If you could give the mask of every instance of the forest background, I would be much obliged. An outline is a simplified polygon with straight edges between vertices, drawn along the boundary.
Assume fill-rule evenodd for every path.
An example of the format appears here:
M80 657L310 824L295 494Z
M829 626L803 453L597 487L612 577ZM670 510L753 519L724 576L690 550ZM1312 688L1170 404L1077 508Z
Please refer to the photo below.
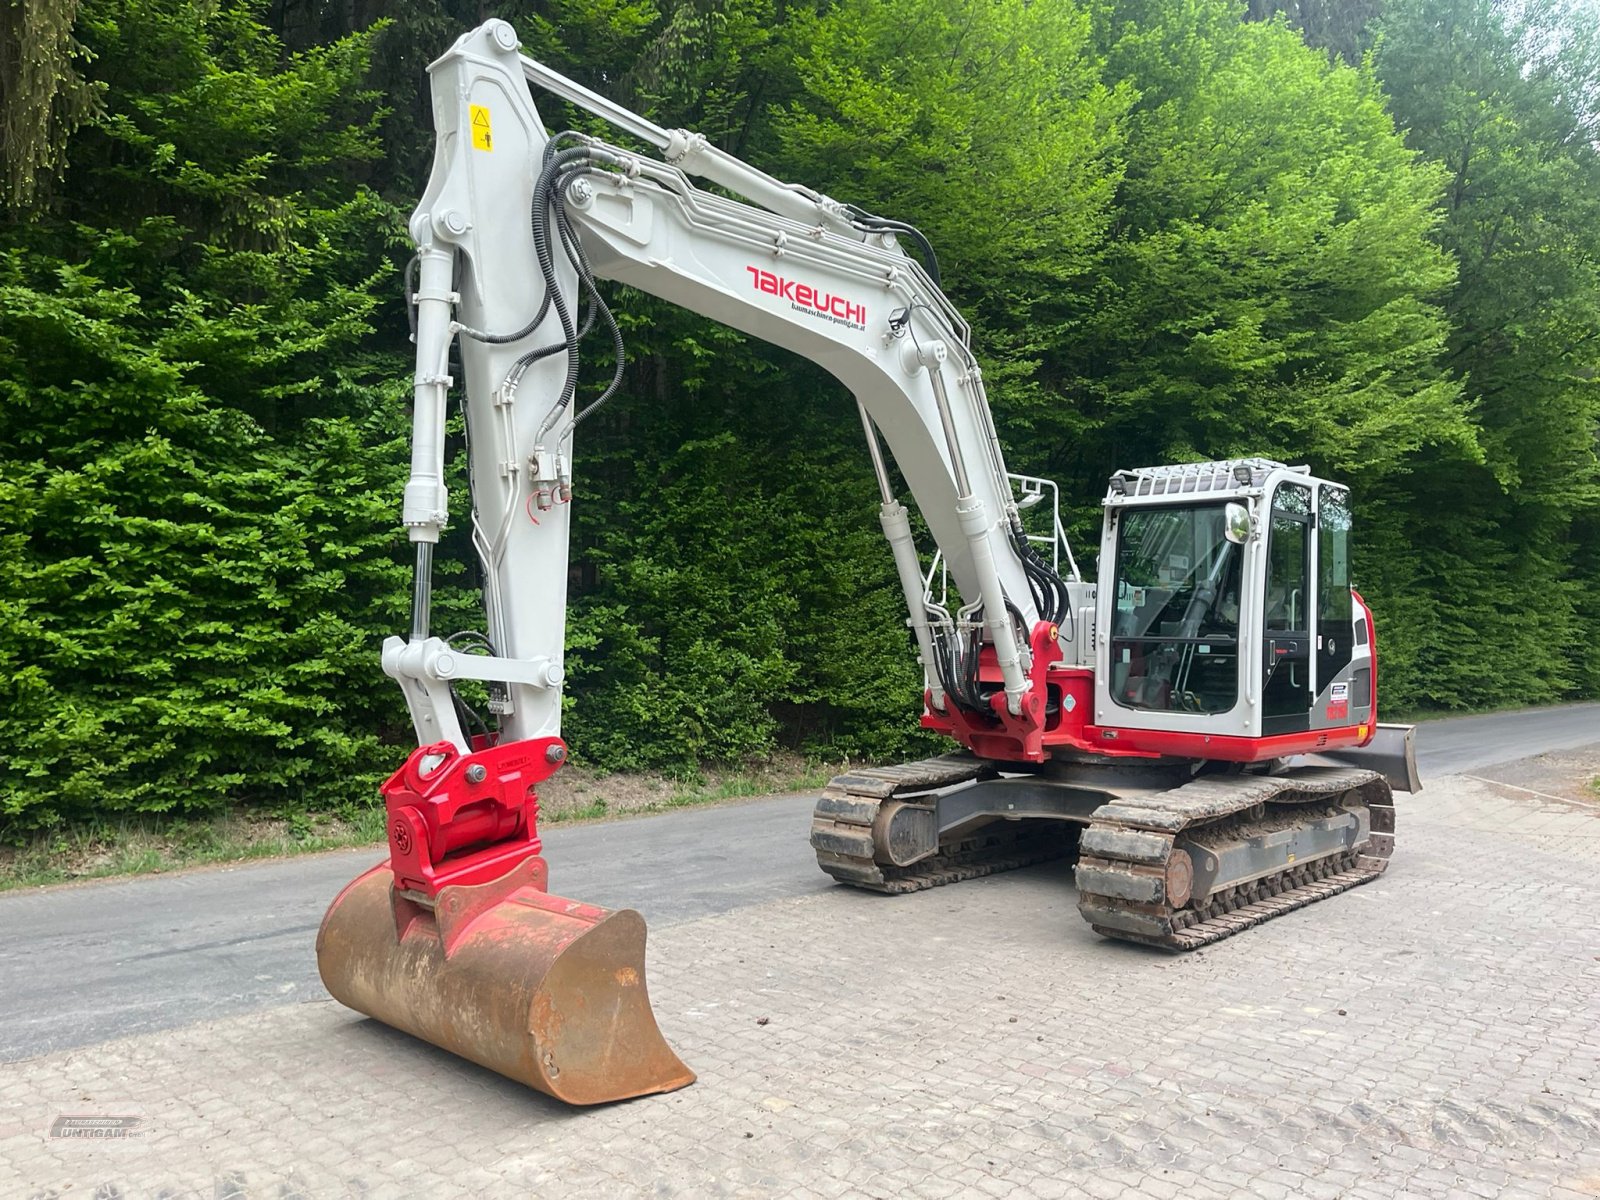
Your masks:
M416 0L6 0L0 7L0 840L109 814L305 809L369 802L412 739L400 694L377 665L380 639L406 627L410 566L396 520L407 460L410 361L401 291L407 217L432 156L424 65L489 14L513 21L529 53L669 127L690 127L769 172L921 227L938 250L948 291L970 319L1012 468L1061 480L1070 534L1092 561L1105 477L1120 467L1263 453L1350 483L1357 515L1356 582L1378 614L1384 702L1390 711L1535 703L1600 695L1600 6L1571 0L893 0L511 0L498 6ZM565 730L581 760L604 769L672 768L764 755L775 747L886 759L922 751L916 675L853 402L816 367L633 291L613 290L629 343L624 392L589 424L580 453ZM439 622L476 625L475 569L463 564L442 580ZM460 480L450 557L467 564Z

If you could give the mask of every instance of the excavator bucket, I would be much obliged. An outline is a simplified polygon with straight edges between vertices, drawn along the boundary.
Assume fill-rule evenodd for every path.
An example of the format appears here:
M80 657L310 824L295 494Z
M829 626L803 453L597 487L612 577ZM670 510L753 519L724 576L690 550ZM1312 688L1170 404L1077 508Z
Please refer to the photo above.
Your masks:
M380 864L348 885L328 909L317 939L318 970L329 992L344 1005L572 1105L598 1104L678 1089L696 1078L664 1042L650 1006L644 975L645 925L637 911L613 911L547 894L545 860L532 857L492 884L443 887L430 907L395 889L389 863Z

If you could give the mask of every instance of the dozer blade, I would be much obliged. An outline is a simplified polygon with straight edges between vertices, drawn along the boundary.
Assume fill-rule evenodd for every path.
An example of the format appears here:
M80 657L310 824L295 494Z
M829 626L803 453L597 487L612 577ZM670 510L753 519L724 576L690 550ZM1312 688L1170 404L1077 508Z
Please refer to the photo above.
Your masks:
M1415 759L1414 726L1379 722L1370 742L1366 746L1322 751L1310 760L1323 759L1376 771L1385 777L1393 790L1414 794L1422 790Z
M545 862L533 857L493 884L442 887L431 908L395 891L387 862L352 881L328 909L316 941L319 970L326 988L340 1003L572 1105L598 1104L677 1089L696 1079L663 1040L650 1006L644 975L645 923L635 910L610 911L545 893Z

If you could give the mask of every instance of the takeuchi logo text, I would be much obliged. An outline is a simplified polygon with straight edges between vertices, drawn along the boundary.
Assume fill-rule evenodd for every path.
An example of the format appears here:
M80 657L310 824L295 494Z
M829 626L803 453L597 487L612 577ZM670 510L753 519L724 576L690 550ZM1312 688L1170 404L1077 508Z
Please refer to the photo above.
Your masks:
M795 309L823 316L834 322L862 329L866 327L867 311L865 305L850 302L846 297L830 293L753 266L747 266L747 270L752 276L754 287L760 292L789 300Z

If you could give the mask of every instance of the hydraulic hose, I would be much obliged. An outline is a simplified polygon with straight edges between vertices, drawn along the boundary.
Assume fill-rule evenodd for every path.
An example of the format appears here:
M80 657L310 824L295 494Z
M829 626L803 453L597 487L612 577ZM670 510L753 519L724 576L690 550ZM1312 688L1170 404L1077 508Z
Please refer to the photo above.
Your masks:
M916 244L923 256L925 269L936 287L942 288L942 280L937 258L930 240L917 228L904 222L878 217L852 206L850 213L857 228L871 232L890 232L906 236Z

